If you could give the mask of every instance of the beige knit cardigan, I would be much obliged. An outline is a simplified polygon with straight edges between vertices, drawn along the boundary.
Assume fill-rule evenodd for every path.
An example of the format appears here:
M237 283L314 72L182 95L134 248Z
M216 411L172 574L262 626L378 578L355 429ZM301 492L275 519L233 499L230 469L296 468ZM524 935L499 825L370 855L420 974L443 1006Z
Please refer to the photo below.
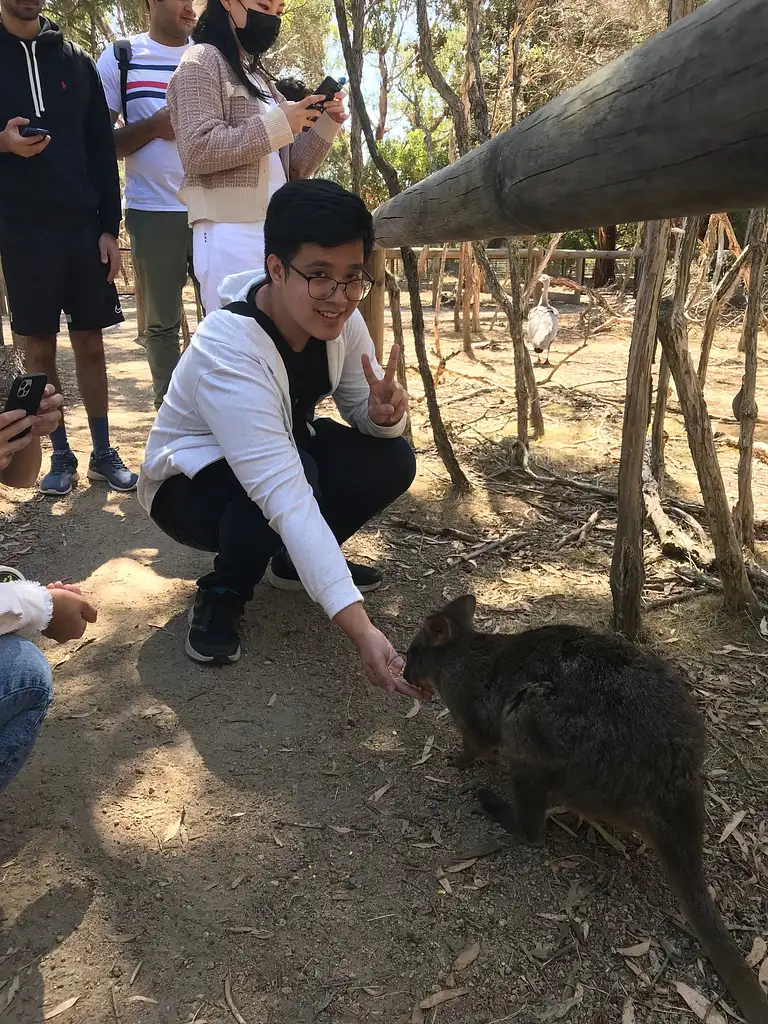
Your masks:
M219 50L210 44L196 44L186 51L168 86L167 102L184 173L179 196L187 207L190 225L199 220L235 223L257 222L265 218L268 201L268 170L270 153L279 151L288 181L311 176L325 159L341 126L323 113L314 126L295 139L285 114L279 107L264 114L262 104L237 79ZM277 104L286 102L270 83L269 88Z

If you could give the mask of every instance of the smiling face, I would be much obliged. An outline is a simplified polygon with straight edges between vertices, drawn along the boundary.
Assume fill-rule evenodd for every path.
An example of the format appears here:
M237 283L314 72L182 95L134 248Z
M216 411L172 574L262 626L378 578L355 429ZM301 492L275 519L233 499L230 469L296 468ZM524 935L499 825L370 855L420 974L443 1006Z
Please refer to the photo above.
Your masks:
M150 27L163 39L173 40L172 45L184 45L194 29L197 19L192 0L148 0L150 13Z
M274 253L268 257L267 266L272 282L273 301L278 304L284 318L290 319L297 328L297 333L305 333L309 336L328 341L338 337L342 328L359 304L348 299L345 290L340 287L327 299L315 299L309 292L310 284L305 278L325 280L330 278L343 283L359 279L364 271L364 249L362 241L358 240L330 248L308 243L301 246L288 267Z
M12 32L12 24L14 20L27 23L38 21L43 7L43 0L2 0L0 7L4 21L12 23L5 26Z

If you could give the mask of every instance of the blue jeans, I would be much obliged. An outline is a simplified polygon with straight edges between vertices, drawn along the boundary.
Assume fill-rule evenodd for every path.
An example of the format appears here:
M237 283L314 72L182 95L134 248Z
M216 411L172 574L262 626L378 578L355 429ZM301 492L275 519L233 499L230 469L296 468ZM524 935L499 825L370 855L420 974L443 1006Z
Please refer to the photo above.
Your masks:
M20 770L30 753L53 695L53 684L51 671L45 656L33 643L14 634L0 635L0 790L7 786Z

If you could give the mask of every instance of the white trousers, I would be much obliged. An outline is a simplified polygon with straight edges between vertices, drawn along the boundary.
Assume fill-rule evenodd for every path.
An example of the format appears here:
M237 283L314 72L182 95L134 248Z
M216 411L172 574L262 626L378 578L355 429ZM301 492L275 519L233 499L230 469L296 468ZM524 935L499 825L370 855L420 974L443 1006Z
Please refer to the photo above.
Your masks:
M253 270L256 274L264 271L264 222L244 223L217 223L209 221L198 221L193 226L193 258L195 275L200 285L202 299L206 314L222 306L218 292L219 286L227 275Z

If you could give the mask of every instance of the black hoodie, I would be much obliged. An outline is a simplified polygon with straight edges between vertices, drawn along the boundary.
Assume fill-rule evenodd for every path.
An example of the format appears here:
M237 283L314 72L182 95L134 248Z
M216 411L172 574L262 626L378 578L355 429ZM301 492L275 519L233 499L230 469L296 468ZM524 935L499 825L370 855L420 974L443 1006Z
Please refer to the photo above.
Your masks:
M0 24L0 131L12 117L27 117L32 126L46 128L52 139L43 152L28 159L9 153L0 153L0 218L31 223L84 224L98 220L99 230L117 236L121 219L120 184L110 115L95 64L85 52L64 39L59 27L44 17L37 38L28 41L12 35Z

